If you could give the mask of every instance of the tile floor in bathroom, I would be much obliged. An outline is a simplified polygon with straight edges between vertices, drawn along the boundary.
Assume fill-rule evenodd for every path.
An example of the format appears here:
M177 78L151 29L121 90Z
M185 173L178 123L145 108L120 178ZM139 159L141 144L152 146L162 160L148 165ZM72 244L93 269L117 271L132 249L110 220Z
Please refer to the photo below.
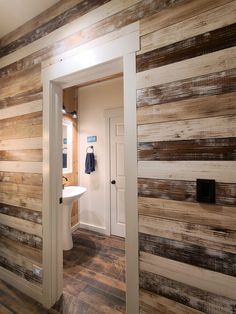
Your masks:
M90 231L79 229L73 233L73 238L74 246L72 250L64 252L64 286L63 295L59 301L54 305L53 309L48 311L44 309L36 302L11 287L0 281L0 314L6 314L14 313L17 314L26 314L30 313L39 314L53 313L74 314L80 314L125 313L125 247L124 239L113 236L109 237Z

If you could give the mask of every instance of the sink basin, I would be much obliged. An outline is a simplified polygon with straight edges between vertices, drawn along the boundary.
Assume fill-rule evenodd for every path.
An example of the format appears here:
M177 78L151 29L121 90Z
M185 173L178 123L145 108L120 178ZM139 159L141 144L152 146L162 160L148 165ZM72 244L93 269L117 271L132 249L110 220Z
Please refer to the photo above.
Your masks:
M63 189L63 204L68 204L80 198L87 190L85 187L77 186L68 186Z
M87 190L85 187L77 186L68 186L63 189L62 197L63 196L62 218L62 234L63 246L63 250L69 250L73 248L73 244L71 228L71 212L73 204L73 202L79 199Z

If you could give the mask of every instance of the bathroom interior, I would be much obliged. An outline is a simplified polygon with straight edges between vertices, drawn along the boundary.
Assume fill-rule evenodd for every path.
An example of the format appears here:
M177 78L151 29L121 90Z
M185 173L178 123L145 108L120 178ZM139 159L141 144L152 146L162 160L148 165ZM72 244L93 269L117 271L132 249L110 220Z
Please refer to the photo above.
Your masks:
M92 304L96 299L100 306L115 309L125 313L125 219L124 194L125 190L124 163L124 133L123 110L123 76L121 72L112 75L63 89L62 124L62 179L63 193L62 222L63 262L63 299L56 303L54 308L59 311L64 307L68 307L68 302L73 304L82 309L90 298ZM84 293L76 298L82 286Z

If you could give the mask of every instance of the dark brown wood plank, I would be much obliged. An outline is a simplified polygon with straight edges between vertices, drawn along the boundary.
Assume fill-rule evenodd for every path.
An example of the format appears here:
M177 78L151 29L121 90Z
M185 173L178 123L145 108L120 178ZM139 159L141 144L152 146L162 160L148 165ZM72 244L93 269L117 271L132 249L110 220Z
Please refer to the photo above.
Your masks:
M0 57L7 55L39 39L55 30L72 21L80 17L100 6L110 1L108 0L98 0L88 1L86 0L81 2L45 23L41 25L37 28L25 35L21 37L10 43L4 47L1 47L0 52Z
M140 287L144 289L155 293L159 295L175 301L208 314L234 314L236 306L236 301L216 295L200 289L192 287L188 285L180 283L158 275L144 271L140 271Z
M42 249L42 238L37 236L26 233L7 226L0 224L0 235L2 235L12 240L21 242L22 243L26 244L31 247L35 248Z
M142 161L163 160L169 161L174 160L236 160L236 138L213 138L211 139L188 140L178 141L149 142L147 143L138 143L138 160Z
M188 181L170 180L166 180L150 179L138 178L138 190L139 196L159 198L181 201L196 202L196 182ZM216 182L216 205L236 206L236 184L220 183Z
M42 174L25 173L17 172L14 173L10 172L5 172L1 171L0 174L0 182L4 182L9 183L27 185L42 186L43 180Z
M236 255L231 253L207 248L202 246L181 242L143 233L139 233L139 247L140 251L142 251L181 262L200 267L231 276L236 276Z
M195 57L209 53L219 50L228 48L236 45L236 24L231 25L205 33L170 45L145 53L136 57L137 72L139 72L166 65L172 63L177 62Z
M43 154L42 149L28 149L24 150L16 150L4 151L0 151L0 161L28 161L39 162L43 160Z
M151 87L137 90L137 107L173 102L182 100L187 99L214 95L218 95L232 92L236 91L236 68L231 70L225 71L188 79L183 80Z
M42 213L40 212L24 208L18 207L0 203L0 213L15 217L34 222L40 224L42 224Z

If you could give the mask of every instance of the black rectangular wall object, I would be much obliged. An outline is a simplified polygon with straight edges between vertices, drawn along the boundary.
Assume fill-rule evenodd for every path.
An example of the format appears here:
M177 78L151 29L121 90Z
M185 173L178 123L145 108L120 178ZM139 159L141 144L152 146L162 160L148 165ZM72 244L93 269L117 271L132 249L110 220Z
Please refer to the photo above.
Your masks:
M196 189L197 189L196 193L197 197L197 202L210 203L215 203L215 180L201 179L197 179Z

